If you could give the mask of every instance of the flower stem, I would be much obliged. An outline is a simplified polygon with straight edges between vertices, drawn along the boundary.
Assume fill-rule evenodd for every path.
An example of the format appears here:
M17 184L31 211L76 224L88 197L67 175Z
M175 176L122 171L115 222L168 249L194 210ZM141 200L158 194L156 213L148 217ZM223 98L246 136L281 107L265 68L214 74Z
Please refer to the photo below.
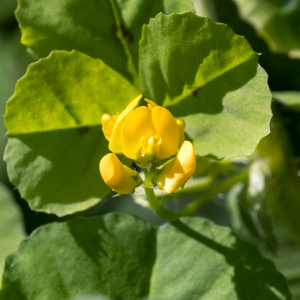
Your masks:
M169 211L164 207L162 203L156 196L153 189L147 185L145 188L145 192L148 200L151 206L156 212L159 216L163 218L171 221L179 219L181 217L189 216L196 212L199 208L207 202L217 194L219 193L228 191L235 183L246 180L248 175L248 169L244 169L244 170L237 174L229 178L217 186L213 187L209 190L190 203L180 211L176 212ZM146 183L148 182L147 178L149 178L149 172L145 173L146 179Z
M200 195L199 197L189 204L183 209L177 213L179 217L184 216L189 216L196 212L199 208L207 202L216 195L220 193L223 193L229 190L232 186L238 182L246 180L246 179L248 175L248 169L246 169L236 175L233 176L229 178L217 186L216 186L212 188L204 194Z
M201 191L205 191L209 189L213 184L215 180L215 178L214 177L209 175L210 176L207 176L190 180L186 184L183 189L178 189L176 192L176 196L185 197L198 193ZM162 198L162 194L160 190L154 190L155 194L158 198Z
M118 37L124 49L124 51L127 57L127 70L133 77L133 82L137 88L141 90L141 83L139 79L138 71L136 69L133 59L132 55L129 49L128 44L124 36L123 30L120 18L116 7L115 0L109 0L111 5L116 23L118 27L119 33Z
M159 201L155 195L153 189L148 187L145 187L145 192L148 200L151 206L156 212L159 216L165 219L170 220L174 220L178 219L174 213L168 210L163 206L162 202Z
M145 175L145 183L144 181L145 191L146 195L152 209L154 209L159 216L165 219L172 220L176 220L177 218L174 219L173 212L170 211L166 209L163 205L161 201L159 201L155 194L153 188L150 186L154 185L152 183L153 174L150 170L150 173L146 168L142 168L143 171Z

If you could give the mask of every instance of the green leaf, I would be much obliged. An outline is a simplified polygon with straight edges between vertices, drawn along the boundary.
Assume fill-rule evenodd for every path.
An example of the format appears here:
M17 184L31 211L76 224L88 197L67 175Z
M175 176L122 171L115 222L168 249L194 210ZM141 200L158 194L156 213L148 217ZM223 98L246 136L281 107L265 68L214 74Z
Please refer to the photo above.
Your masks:
M9 190L2 184L0 184L0 238L0 278L2 277L2 273L6 256L16 250L18 245L24 236L23 226L20 212L13 202L13 197ZM0 284L1 287L1 281Z
M161 12L169 13L193 10L192 0L183 1L179 0L150 1L146 0L92 0L88 1L74 0L39 0L35 1L25 0L20 0L18 9L16 15L21 27L22 35L21 42L27 46L36 54L41 57L47 56L51 50L71 50L75 49L95 58L100 58L107 64L128 78L131 78L132 74L137 80L138 45L141 34L141 29L143 24L148 22L150 18Z
M292 58L300 58L300 46L299 29L300 3L299 1L270 0L234 0L241 16L244 20L252 25L260 36L266 41L270 49L275 52L286 53Z
M229 229L218 226L208 220L197 218L185 218L184 221L177 221L172 225L162 227L158 234L157 245L157 255L151 280L150 294L161 299L238 299L290 299L285 280L281 275L275 273L274 265L269 261L265 260L257 251L246 243L235 237Z
M297 111L300 111L300 92L294 91L285 91L283 92L274 92L273 95L274 100L275 100L285 105L290 109Z
M150 224L135 217L127 215L110 214L100 217L87 219L81 218L75 218L67 223L49 225L42 228L22 243L17 253L7 259L3 282L3 289L0 295L0 300L19 299L17 300L33 299L54 300L63 299L82 294L102 293L114 299L139 299L148 294L150 277L155 257L156 231ZM22 277L22 273L27 275Z
M261 256L257 250L235 237L229 229L218 226L207 220L199 218L188 218L163 226L157 230L148 223L132 216L117 213L89 219L75 218L66 223L54 224L42 227L22 243L18 251L7 258L0 300L27 300L31 299L56 300L83 294L102 293L113 299L140 299L148 295L150 299L211 299L290 299L285 278L277 272L273 264Z
M276 266L280 272L282 272L287 279L288 284L292 295L292 299L295 300L299 300L300 298L300 267L298 263L294 263L299 261L300 259L300 251L299 247L295 246L297 247L292 247L284 249L279 255L271 257L271 258Z
M205 17L199 17L191 13L167 15L159 14L155 19L151 19L150 24L144 27L140 47L140 69L141 79L146 96L156 102L167 106L175 116L184 118L187 125L186 132L193 141L197 154L202 156L210 154L218 158L228 158L253 152L257 144L262 137L269 133L269 124L271 116L271 95L267 83L267 75L261 67L257 67L257 55L252 49L244 37L238 36L228 27L224 24L216 23Z
M95 204L111 190L103 182L99 172L99 161L108 151L108 141L104 138L101 128L101 117L103 113L115 114L122 111L125 107L138 93L130 83L100 60L94 59L75 51L69 53L64 51L54 51L49 57L31 65L26 74L17 84L13 97L8 101L5 122L8 131L9 139L5 154L5 160L8 166L8 174L12 183L17 186L23 198L27 200L34 210L43 211L61 216L85 209Z

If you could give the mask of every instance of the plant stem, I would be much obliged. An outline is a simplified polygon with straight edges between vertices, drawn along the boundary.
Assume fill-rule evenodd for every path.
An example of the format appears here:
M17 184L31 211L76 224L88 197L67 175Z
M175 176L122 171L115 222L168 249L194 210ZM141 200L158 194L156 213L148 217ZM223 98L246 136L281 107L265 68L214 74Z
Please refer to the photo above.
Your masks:
M217 186L211 189L206 193L202 195L201 195L195 200L189 204L183 209L179 212L177 213L181 216L189 216L196 212L199 208L207 202L217 194L226 192L227 191L235 184L238 182L243 181L247 178L248 174L248 169L246 169L236 175L233 176L229 178Z
M191 180L185 185L184 189L180 189L177 191L176 192L176 196L185 197L192 195L201 191L204 191L208 189L214 182L214 177L212 176L205 176L207 177L196 178L198 179ZM162 194L160 190L155 190L154 192L157 197L160 198L161 198Z
M178 219L173 212L170 211L165 208L164 207L162 203L157 198L154 193L154 191L152 188L146 187L145 188L145 192L148 200L151 206L156 212L159 216L165 219L170 220L174 220Z
M110 0L110 4L111 4L116 23L118 27L118 32L119 30L117 37L119 38L124 50L127 57L127 69L129 72L133 77L133 82L137 88L141 90L141 84L139 78L139 76L134 63L133 58L129 49L128 44L124 36L122 25L119 17L115 2L115 0Z
M146 169L142 168L143 171L145 175L145 183L144 181L145 191L146 195L151 207L154 209L159 216L165 219L173 220L173 212L170 211L165 208L164 207L161 201L160 202L154 193L154 190L150 187L153 185L152 182L153 173L150 172Z
M207 202L217 194L223 192L225 192L231 188L235 183L246 180L248 173L248 168L235 175L229 178L217 186L213 187L208 191L201 195L196 199L185 207L181 211L175 212L170 211L165 208L162 203L155 195L153 189L148 186L145 187L145 192L148 200L152 208L156 211L159 216L163 218L171 221L179 219L180 217L189 216L196 212L199 208ZM146 184L149 184L150 173L145 170Z

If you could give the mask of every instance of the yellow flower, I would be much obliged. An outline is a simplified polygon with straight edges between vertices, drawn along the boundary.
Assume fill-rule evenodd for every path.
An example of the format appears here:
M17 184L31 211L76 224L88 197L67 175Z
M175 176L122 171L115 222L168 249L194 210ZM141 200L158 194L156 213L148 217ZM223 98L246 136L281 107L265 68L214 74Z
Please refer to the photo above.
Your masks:
M177 125L179 126L180 133L179 148L180 148L185 139L185 137L184 132L186 128L186 124L184 120L180 118L176 120ZM148 103L148 106L151 111L157 104L154 102L150 100L145 98L144 100Z
M122 148L124 155L134 160L139 161L145 164L150 162L164 160L176 155L178 150L181 133L180 127L176 122L170 111L163 107L157 105L153 102L149 100L145 100L149 103L149 108L145 106L138 107L129 113L128 114L123 126L121 137Z
M142 98L142 94L140 94L140 95L130 102L129 104L121 114L117 113L117 115L113 116L108 115L110 114L104 114L101 119L102 127L103 132L105 137L109 142L109 150L115 153L122 153L121 136L121 131L123 127L124 123L129 112L133 110L138 104L141 98Z
M101 160L99 165L100 173L105 183L113 190L118 193L122 194L126 194L134 191L136 187L140 185L142 181L138 173L137 172L122 164L114 153L107 153Z
M158 183L158 187L169 193L175 192L179 187L183 188L186 182L193 174L195 170L196 164L196 159L194 149L192 143L188 141L184 141L176 157L170 163L166 165L158 175L157 179Z
M176 191L180 186L183 187L186 182L192 175L195 169L195 156L194 149L191 143L184 140L184 133L186 125L183 119L175 119L169 110L148 99L145 99L148 105L135 108L143 95L138 95L119 116L118 112L114 117L104 113L101 120L103 133L109 142L109 149L113 152L103 157L100 163L100 172L104 182L115 191L121 194L132 192L142 181L139 174L121 163L114 153L122 153L129 158L137 162L144 172L148 172L146 169L148 164L152 164L152 178L156 174L159 187L170 193ZM155 173L155 168L174 156L174 160L164 167L159 173ZM152 181L147 179L146 187Z

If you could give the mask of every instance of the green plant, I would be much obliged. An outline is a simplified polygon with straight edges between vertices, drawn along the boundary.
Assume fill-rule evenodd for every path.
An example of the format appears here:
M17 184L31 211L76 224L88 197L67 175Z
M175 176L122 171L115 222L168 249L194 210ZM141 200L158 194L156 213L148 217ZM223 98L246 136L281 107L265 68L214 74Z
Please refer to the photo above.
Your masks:
M259 56L244 37L236 34L230 27L200 15L203 8L213 19L218 17L218 2L196 1L179 1L93 0L86 2L75 0L36 1L20 0L16 15L22 31L21 41L38 60L29 66L25 75L17 82L13 96L8 100L4 118L9 140L4 155L9 178L33 210L64 217L67 222L44 225L22 242L18 250L6 259L0 295L1 300L18 299L195 299L291 299L286 279L253 245L272 259L278 248L280 230L288 230L295 241L299 243L299 178L291 152L284 150L286 135L281 129L281 121L273 118L274 127L270 136L271 107L272 95L267 82L268 74L258 63ZM132 197L165 220L168 224L157 227L139 217L117 212L85 219L86 211L101 201L108 201L133 191ZM216 195L228 192L226 201L233 231L193 214ZM279 93L272 94L275 99L297 110L300 104L298 93ZM266 16L258 13L254 19L249 12L250 1L236 1L242 15L254 24L260 16L267 23ZM297 40L290 49L273 47L290 55L297 50ZM259 31L269 44L274 30L267 37L268 27ZM179 209L172 208L173 202L180 202ZM141 102L144 97L149 107Z

